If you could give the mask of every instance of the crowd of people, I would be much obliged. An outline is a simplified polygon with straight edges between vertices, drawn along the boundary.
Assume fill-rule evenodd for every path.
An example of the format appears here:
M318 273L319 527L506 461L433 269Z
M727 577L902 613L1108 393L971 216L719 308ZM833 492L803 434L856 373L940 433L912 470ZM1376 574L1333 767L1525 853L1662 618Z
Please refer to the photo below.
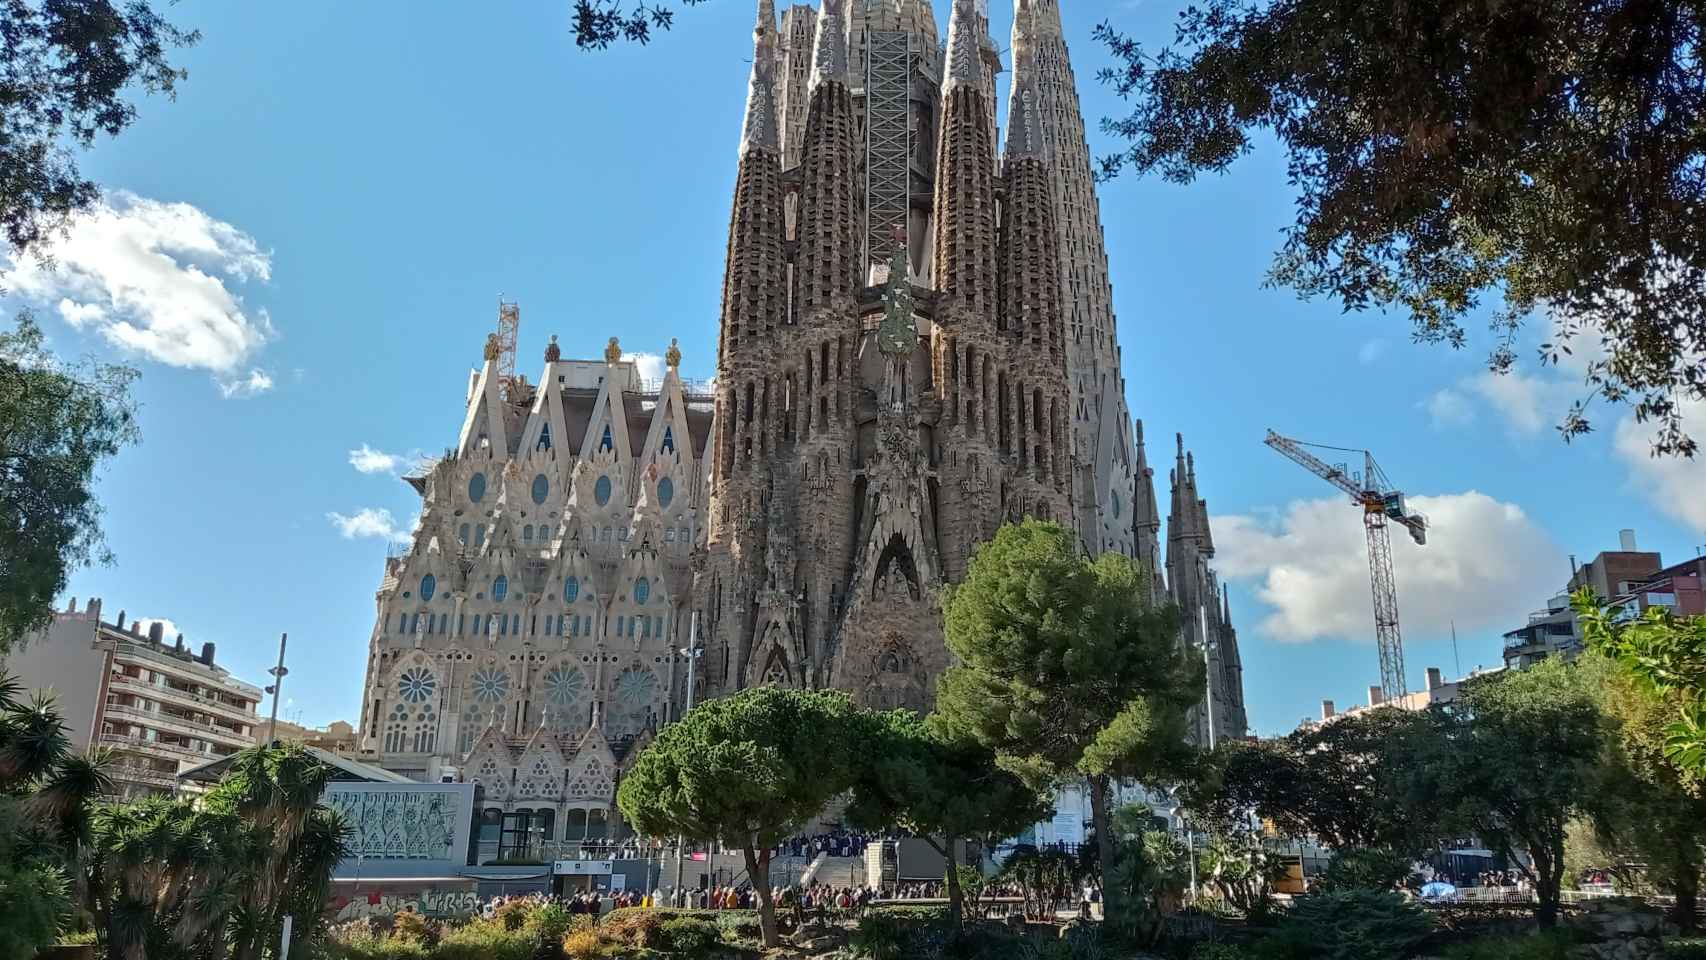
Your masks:
M863 856L869 844L883 838L875 835L840 831L808 836L799 836L785 841L772 850L772 856L802 857L811 858L823 853L833 857L850 857Z
M488 917L507 904L516 902L555 903L574 913L595 915L610 909L635 908L664 908L706 910L751 910L759 907L756 889L747 884L675 889L668 887L651 890L595 891L556 896L539 893L494 896L481 902L481 914ZM801 917L858 917L875 900L932 900L948 896L942 881L902 883L885 892L869 885L839 886L816 882L774 887L771 893L778 910ZM1018 887L989 886L982 891L985 898L1019 897Z

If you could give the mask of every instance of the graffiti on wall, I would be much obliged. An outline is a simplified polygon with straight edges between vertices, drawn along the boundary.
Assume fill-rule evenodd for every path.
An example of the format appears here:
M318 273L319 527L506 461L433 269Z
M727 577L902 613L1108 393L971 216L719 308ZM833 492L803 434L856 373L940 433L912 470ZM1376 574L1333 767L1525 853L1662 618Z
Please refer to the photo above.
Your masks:
M332 909L336 921L374 917L387 918L409 911L432 917L465 917L474 914L479 906L478 896L473 890L450 891L433 891L410 894L384 894L378 893L358 894L352 897L334 897Z

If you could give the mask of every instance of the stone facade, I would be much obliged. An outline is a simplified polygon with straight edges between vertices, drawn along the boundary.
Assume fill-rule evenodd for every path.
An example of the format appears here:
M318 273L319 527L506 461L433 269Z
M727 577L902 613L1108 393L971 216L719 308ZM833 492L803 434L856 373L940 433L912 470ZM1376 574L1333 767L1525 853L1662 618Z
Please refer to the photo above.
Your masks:
M683 647L700 642L696 698L766 683L846 689L865 705L928 708L949 658L939 620L941 589L964 576L972 551L1005 521L1033 515L1076 525L1088 552L1121 551L1153 570L1155 592L1186 607L1187 641L1209 651L1217 736L1244 733L1236 635L1209 562L1214 551L1192 461L1180 446L1166 550L1140 424L1128 435L1100 227L1076 97L1053 2L1019 0L1005 149L993 122L997 56L978 0L956 0L942 46L927 2L906 0L876 7L840 0L786 10L779 30L770 0L760 8L730 221L714 388L687 385L672 348L662 383L644 384L613 339L603 361L563 361L552 343L539 384L501 376L496 342L472 378L458 446L413 481L424 497L421 522L408 549L387 561L371 646L362 719L363 743L388 767L421 777L479 780L489 801L609 809L609 786L635 745L678 714L688 691ZM907 60L905 126L917 137L912 197L877 245L869 229L867 59L900 36Z

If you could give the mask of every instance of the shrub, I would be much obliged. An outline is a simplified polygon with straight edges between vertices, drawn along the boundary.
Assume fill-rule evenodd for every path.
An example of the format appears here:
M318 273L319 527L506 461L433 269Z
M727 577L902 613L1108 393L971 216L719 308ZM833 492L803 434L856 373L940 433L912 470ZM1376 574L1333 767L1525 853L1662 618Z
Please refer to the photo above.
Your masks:
M909 923L899 917L878 912L872 912L859 921L849 940L854 956L871 960L900 960L907 938Z
M458 928L444 933L437 948L430 955L433 960L533 960L534 940L522 931L506 929L506 922L495 917L491 920L476 919Z
M501 923L506 931L519 931L530 916L540 904L535 901L524 899L509 900L500 905L494 910L492 919Z
M540 906L529 914L522 928L523 932L537 939L556 943L561 941L573 929L592 926L592 919L584 914L573 914L560 904L548 903Z
M598 922L598 931L604 938L632 947L652 948L657 946L659 941L659 929L668 912L636 908L621 908L612 911Z
M570 933L562 940L562 953L572 960L593 960L606 956L608 952L605 942L593 928L581 928Z
M1665 960L1706 960L1706 939L1691 939L1671 941L1665 944L1662 956Z
M759 916L756 911L724 911L716 915L715 923L723 940L732 943L757 943L762 941L762 930Z
M658 928L659 944L664 951L688 958L706 957L720 941L720 931L717 924L703 918L681 916L664 920Z
M1418 906L1392 891L1348 890L1309 894L1297 900L1264 950L1280 958L1295 957L1299 960L1400 960L1433 931L1432 919Z
M1200 943L1190 953L1190 960L1248 960L1249 954L1242 949L1225 943Z
M391 938L411 941L430 947L436 945L440 938L440 931L434 923L412 909L397 913L393 920Z
M1553 930L1525 935L1483 938L1469 943L1456 945L1445 950L1443 956L1448 960L1566 960L1575 940L1566 930Z
M1343 851L1334 857L1325 873L1316 882L1313 891L1326 892L1356 889L1384 891L1393 889L1401 882L1409 878L1412 872L1412 864L1409 858L1387 850L1363 849Z

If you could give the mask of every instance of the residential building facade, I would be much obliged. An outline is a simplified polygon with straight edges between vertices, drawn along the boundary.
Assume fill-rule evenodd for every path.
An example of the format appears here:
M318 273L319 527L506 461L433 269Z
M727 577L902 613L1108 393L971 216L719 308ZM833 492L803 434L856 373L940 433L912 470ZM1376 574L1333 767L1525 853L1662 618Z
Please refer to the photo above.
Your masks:
M74 597L49 625L5 658L5 665L27 688L46 690L57 698L73 748L101 747L113 751L114 761L108 768L121 798L172 793L178 770L224 757L254 744L262 720L256 715L262 689L236 678L215 662L215 646L211 641L192 654L180 633L169 641L157 621L145 631L121 611L113 622L102 620L102 601L94 598L79 610Z

